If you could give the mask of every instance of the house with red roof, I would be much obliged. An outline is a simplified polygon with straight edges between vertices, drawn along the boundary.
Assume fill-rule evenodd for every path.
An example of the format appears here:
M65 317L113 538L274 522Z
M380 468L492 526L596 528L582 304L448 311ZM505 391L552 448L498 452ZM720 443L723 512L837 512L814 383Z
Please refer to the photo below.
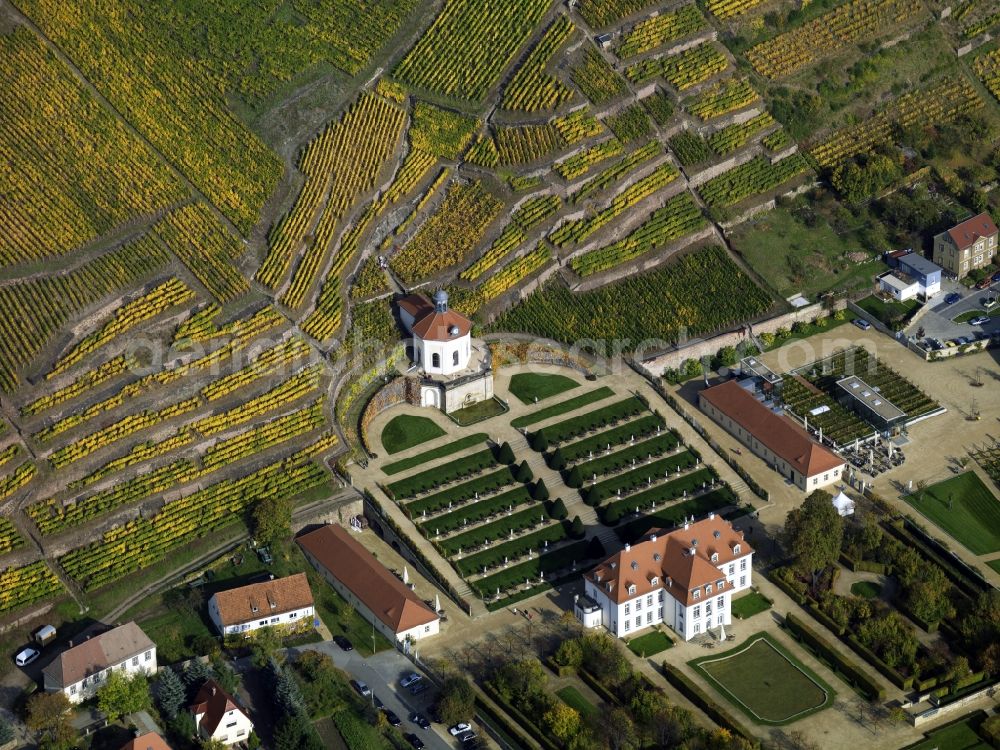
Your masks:
M785 414L777 412L764 403L735 379L702 390L699 394L699 408L722 427L800 489L808 492L841 481L846 469L846 462L837 454L812 438L806 430Z
M332 523L301 535L296 540L308 560L335 590L379 631L394 642L413 641L437 634L441 618L417 596L413 591L382 564L342 526Z
M966 276L970 271L989 265L998 253L998 228L989 214L984 212L966 220L935 236L933 248L933 261L959 278Z
M419 376L419 404L440 409L449 413L478 402L493 399L493 380L491 362L488 348L471 337L472 323L468 318L449 308L448 293L438 289L432 301L422 294L406 295L397 301L400 321L410 337L408 344L412 362L411 372Z
M230 746L245 741L253 730L254 724L232 696L225 691L215 680L210 679L202 685L189 709L195 720L195 725L199 736L207 740L216 740Z
M744 538L744 533L714 512L702 520L687 522L672 531L654 530L636 544L628 545L584 575L585 593L575 601L575 614L586 627L604 627L617 637L628 637L663 622L685 640L731 624L731 602L733 595L751 587L753 549Z

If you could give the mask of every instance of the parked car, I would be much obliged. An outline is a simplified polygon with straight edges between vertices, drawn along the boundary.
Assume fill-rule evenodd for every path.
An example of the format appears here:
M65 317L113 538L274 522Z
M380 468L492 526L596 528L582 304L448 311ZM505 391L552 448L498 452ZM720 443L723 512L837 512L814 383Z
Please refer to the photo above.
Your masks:
M421 714L417 712L414 712L409 715L409 721L423 729L428 729L430 726L430 721Z
M39 650L30 647L26 647L15 656L15 663L20 667L24 667L36 660L40 654Z
M412 733L408 733L403 736L411 746L417 750L424 748L424 744L422 740L416 735Z
M962 299L962 295L956 292L952 292L947 295L944 300L946 304L950 305L956 303Z
M994 280L990 277L986 277L980 281L976 284L975 288L980 290L985 289L990 287Z
M398 727L401 725L401 721L398 715L393 712L392 710L382 707L381 710L387 721L390 725L394 727Z
M334 636L333 641L344 651L353 651L353 645L350 640L345 637L341 635L336 635L338 636Z
M475 741L477 737L476 733L471 730L467 730L457 735L457 739L464 745L469 744Z
M469 724L462 722L464 723L459 723L449 728L449 733L453 736L457 737L463 733L471 730L472 728Z
M411 672L403 677L400 681L400 685L404 688L407 688L423 679L422 676L414 672Z
M372 701L375 706L379 709L385 708L383 702L379 699L377 695L372 694Z
M997 297L990 297L983 300L983 305L984 309L989 310L997 306L998 302Z
M980 325L984 325L990 321L990 317L986 315L980 315L973 318L969 321L970 325L974 325L975 326Z
M855 325L862 330L868 331L871 327L871 325L866 319L857 318L852 321L854 325Z
M996 271L991 277L992 282L1000 282L1000 271Z
M372 692L365 682L353 680L352 685L357 691L362 696L366 697L371 696Z
M428 686L426 682L421 681L412 684L409 688L410 694L415 696L420 694L428 690Z

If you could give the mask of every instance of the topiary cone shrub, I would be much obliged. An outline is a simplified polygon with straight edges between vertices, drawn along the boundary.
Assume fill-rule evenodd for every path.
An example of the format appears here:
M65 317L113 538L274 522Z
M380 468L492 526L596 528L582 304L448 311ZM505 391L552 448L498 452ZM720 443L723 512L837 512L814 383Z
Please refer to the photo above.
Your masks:
M582 539L585 535L585 529L582 521L579 515L576 515L573 520L570 532L571 536L576 539Z
M531 492L533 499L540 501L545 501L549 499L550 494L545 484L543 479L539 479L532 488Z
M522 460L522 461L515 471L515 478L518 482L525 483L530 482L533 478L533 473L528 465L526 460Z
M504 441L497 450L496 456L496 460L501 463L507 465L512 465L515 461L515 457L512 449L508 442Z
M579 466L573 466L569 471L564 473L563 475L565 483L570 487L576 489L582 487L583 483L583 477Z

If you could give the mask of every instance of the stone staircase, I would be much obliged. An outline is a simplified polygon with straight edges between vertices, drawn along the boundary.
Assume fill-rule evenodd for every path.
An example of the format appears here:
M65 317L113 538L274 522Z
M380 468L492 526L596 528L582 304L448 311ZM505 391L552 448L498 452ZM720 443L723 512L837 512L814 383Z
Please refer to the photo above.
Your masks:
M748 502L753 495L753 493L749 487L743 479L737 477L734 481L728 483L741 502Z

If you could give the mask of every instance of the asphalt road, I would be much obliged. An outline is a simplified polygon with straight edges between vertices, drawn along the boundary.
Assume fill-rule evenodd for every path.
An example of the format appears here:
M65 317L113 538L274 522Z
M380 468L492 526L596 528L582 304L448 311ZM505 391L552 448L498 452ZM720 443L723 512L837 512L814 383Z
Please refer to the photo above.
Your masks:
M355 679L366 683L385 706L397 714L403 722L399 729L405 733L415 733L425 744L428 749L447 750L459 747L459 743L449 735L446 727L432 723L429 729L423 730L409 721L408 716L413 711L418 711L428 717L427 709L434 701L436 690L432 688L415 697L399 686L399 679L411 672L418 672L429 682L426 674L412 664L406 657L394 650L385 650L365 659L356 650L344 652L330 640L304 646L301 650L317 650L329 655L337 666L345 670Z

